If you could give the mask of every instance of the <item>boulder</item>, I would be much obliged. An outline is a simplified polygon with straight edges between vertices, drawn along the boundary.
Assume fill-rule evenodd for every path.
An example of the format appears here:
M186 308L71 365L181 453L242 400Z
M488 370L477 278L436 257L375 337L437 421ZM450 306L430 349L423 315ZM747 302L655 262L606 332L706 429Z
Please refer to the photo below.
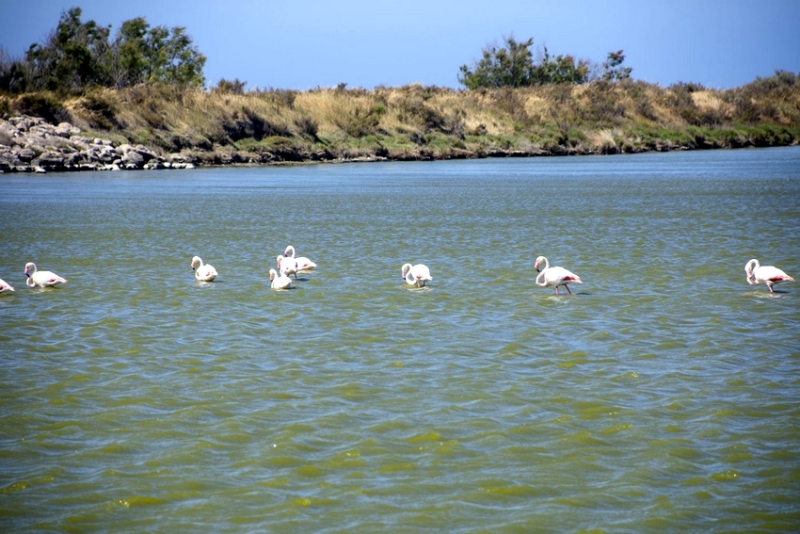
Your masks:
M122 144L117 147L113 150L119 155L124 155L132 149L132 146L129 144Z
M80 129L66 122L61 122L55 129L55 134L65 138L69 138L73 135L79 134L81 131Z
M27 148L23 148L16 153L16 158L23 162L29 163L36 157L36 153L31 149L26 147Z
M145 160L143 156L139 152L135 150L130 150L119 160L124 164L125 168L140 168L144 164Z
M65 160L64 155L56 151L48 150L32 161L31 163L36 166L41 167L47 170L60 170L64 168L65 164Z

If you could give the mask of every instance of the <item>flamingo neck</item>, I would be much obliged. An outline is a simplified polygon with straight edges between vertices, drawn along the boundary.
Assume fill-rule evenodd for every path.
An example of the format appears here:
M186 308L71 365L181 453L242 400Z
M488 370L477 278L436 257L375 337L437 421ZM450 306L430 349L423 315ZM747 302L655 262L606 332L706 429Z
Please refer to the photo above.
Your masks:
M290 245L290 246L287 247L285 251L286 257L290 257L294 259L295 257L295 251L294 247ZM288 255L289 252L291 252L291 256Z
M541 287L545 287L546 283L543 279L545 272L548 268L546 266L538 275L535 280L536 285L540 286Z

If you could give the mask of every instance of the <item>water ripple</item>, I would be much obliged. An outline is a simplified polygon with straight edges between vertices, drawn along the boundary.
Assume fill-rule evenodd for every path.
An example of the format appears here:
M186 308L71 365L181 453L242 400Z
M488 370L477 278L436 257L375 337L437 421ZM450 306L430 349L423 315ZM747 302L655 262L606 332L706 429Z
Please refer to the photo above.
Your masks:
M798 444L798 289L788 283L775 293L745 284L743 263L754 256L797 272L800 182L797 148L784 150L645 155L629 157L207 170L187 174L155 173L50 176L36 179L59 189L58 197L33 195L30 182L11 176L2 180L0 276L22 288L0 297L0 423L2 530L233 532L272 531L502 531L797 530ZM292 291L272 292L266 273L288 243L320 264L316 272L301 275ZM570 296L535 286L532 262L540 253L583 277ZM41 290L25 289L20 269L29 259L70 279L66 286ZM435 279L425 289L409 289L398 274L405 261L428 263ZM221 272L214 284L196 283L187 262L197 253ZM270 219L289 206L300 219L289 226ZM214 220L212 234L193 222L200 211ZM744 232L740 213L752 214Z

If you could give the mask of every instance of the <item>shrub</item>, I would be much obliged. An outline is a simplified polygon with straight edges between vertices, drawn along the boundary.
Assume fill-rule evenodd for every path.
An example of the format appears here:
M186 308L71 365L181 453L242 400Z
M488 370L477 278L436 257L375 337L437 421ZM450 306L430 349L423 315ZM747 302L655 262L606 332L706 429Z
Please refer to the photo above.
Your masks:
M369 135L378 127L380 120L380 116L372 113L361 113L358 109L346 122L343 129L349 136L359 138Z
M658 120L655 110L650 99L645 96L643 96L636 99L634 103L634 109L636 113L649 120L654 121Z
M240 114L235 111L232 116L223 120L222 127L229 138L235 142L247 138L251 138L258 141L268 136L280 136L289 137L291 134L287 127L282 125L270 122L245 106Z
M298 92L294 90L274 89L271 88L265 91L259 91L258 94L261 95L277 107L285 107L289 109L294 109L294 105Z
M212 93L244 95L244 88L247 82L241 81L237 78L231 81L224 78L221 78L217 84L216 87L212 88Z
M119 127L119 123L116 118L116 107L114 102L98 91L93 91L84 95L80 102L81 108L88 112L90 125L99 128L106 130L111 130Z
M18 114L25 114L40 117L50 123L55 124L70 120L69 114L56 97L50 92L40 92L38 93L30 93L22 95L14 101L10 107L10 112Z
M619 96L613 89L611 82L605 81L596 81L590 84L589 90L585 93L586 101L580 108L580 115L583 120L602 126L612 126L617 124L625 115L626 109Z
M307 115L303 115L295 119L295 124L302 134L306 135L316 140L318 139L318 134L319 124L316 120L311 117Z

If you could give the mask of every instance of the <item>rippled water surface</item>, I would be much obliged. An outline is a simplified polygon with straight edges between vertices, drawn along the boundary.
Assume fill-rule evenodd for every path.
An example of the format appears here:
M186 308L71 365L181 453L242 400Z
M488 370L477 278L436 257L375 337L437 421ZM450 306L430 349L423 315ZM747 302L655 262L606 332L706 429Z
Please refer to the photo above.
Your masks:
M800 285L749 286L743 267L753 257L800 277L800 148L775 149L586 157L139 172L0 176L0 276L17 289L0 297L0 531L135 532L525 532L798 531L800 517ZM289 243L320 266L282 293L270 289L267 271ZM540 255L577 273L585 283L560 296L534 284L533 260ZM23 269L28 260L69 279L64 287L27 289ZM404 262L426 263L434 276L428 288L410 289L399 276ZM214 284L196 283L188 263L196 253L221 273Z

